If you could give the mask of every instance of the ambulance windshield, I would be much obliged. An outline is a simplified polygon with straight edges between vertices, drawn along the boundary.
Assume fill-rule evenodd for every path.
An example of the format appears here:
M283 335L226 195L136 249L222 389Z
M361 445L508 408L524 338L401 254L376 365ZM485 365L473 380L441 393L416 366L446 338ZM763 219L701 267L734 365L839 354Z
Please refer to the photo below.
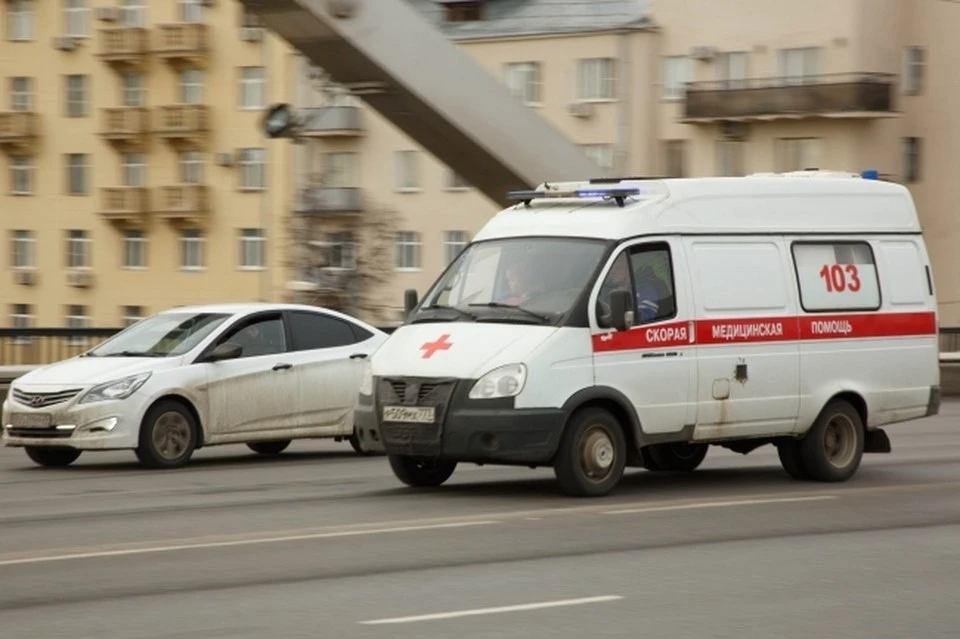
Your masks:
M552 323L569 311L590 281L607 248L607 241L592 239L534 237L482 241L467 247L425 297L418 313L411 321L442 321L448 319L528 323Z

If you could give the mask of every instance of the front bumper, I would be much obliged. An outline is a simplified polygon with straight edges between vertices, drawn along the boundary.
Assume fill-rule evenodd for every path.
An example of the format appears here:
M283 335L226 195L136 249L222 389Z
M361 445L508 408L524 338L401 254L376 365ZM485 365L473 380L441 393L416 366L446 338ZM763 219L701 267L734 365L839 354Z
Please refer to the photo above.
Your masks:
M8 397L2 405L2 442L5 447L44 446L68 447L83 450L118 450L135 448L138 442L139 420L136 416L139 406L129 400L109 401L90 404L78 404L76 398L62 404L40 409L34 409L16 402ZM28 414L33 421L31 425L20 425L23 418L13 416Z
M567 416L564 410L557 408L515 409L513 398L488 400L468 400L467 395L475 380L430 380L407 378L392 378L388 380L376 380L376 398L360 398L355 415L355 422L363 447L389 454L484 463L525 464L545 464L551 461L557 449ZM385 422L381 418L383 406L399 404L413 407L431 406L435 407L436 421L430 424ZM405 402L396 392L404 386L414 392L416 399Z

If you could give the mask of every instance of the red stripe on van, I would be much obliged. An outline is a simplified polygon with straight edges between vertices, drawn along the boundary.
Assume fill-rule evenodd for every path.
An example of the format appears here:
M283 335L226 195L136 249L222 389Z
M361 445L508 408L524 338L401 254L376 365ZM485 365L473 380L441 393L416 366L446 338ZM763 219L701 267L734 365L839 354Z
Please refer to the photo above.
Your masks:
M792 317L718 319L674 322L636 327L628 331L594 335L592 339L594 352L673 348L698 345L703 346L727 344L796 341L814 341L844 339L898 337L936 335L938 331L936 314L932 312L916 313L897 313L839 314Z

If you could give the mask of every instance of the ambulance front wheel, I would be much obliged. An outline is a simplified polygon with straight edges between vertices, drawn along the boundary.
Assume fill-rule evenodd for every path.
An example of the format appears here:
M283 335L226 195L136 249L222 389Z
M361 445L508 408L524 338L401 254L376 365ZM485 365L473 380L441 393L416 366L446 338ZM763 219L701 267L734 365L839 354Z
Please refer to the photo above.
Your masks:
M603 496L610 492L620 480L626 464L626 441L620 422L609 412L599 408L588 408L574 414L565 428L554 463L555 474L562 491L569 495L587 497Z
M409 486L416 487L433 487L440 486L451 477L457 466L457 462L445 460L436 460L422 459L392 454L388 456L391 468L398 479Z

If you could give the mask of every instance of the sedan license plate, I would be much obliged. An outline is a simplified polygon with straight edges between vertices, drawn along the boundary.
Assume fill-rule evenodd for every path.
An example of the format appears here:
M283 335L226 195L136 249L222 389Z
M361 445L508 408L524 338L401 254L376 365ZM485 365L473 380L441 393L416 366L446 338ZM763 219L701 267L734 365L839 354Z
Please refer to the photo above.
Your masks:
M413 423L433 423L435 420L435 407L415 407L393 406L386 406L383 410L383 420L390 422Z
M19 428L34 428L38 429L49 428L52 424L51 415L46 413L14 413L10 415L9 421L10 425Z

